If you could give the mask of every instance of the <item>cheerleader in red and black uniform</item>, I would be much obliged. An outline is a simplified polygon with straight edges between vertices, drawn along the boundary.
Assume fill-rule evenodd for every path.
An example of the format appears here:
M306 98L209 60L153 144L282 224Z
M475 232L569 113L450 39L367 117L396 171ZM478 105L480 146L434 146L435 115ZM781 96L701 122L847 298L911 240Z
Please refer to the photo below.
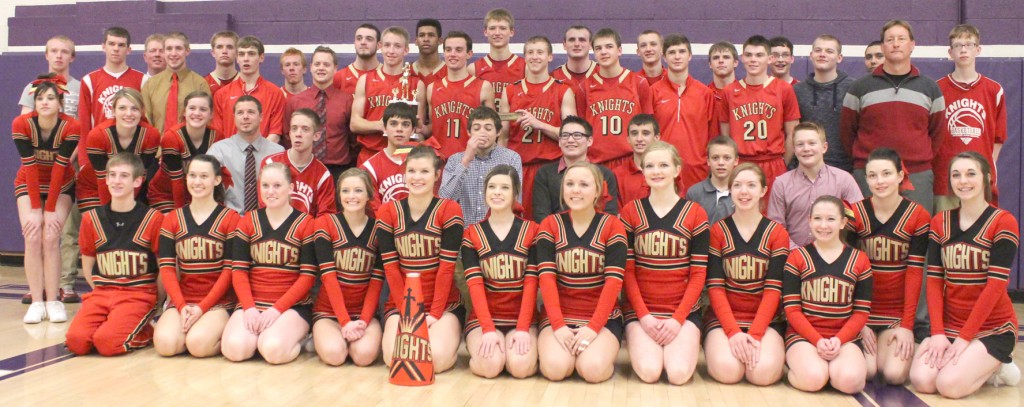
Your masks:
M535 241L540 285L545 311L538 340L541 373L548 379L558 381L566 378L576 371L588 382L597 383L611 378L623 330L623 324L618 302L627 256L627 245L622 222L614 216L597 212L598 198L602 196L603 177L595 165L582 162L571 165L564 173L561 190L562 200L568 211L549 216L542 223Z
M390 202L381 206L376 224L379 245L390 295L385 304L385 323L382 346L385 363L390 366L395 339L400 319L398 309L405 291L404 283L406 273L420 273L423 302L429 311L427 318L433 363L436 374L450 369L456 361L456 354L461 341L460 332L465 319L465 310L458 290L454 283L454 270L463 233L463 224L460 206L454 201L436 197L433 190L440 176L441 160L431 147L417 145L409 154L406 160L404 178L410 194L407 198Z
M373 218L367 215L367 206L372 197L373 185L369 175L361 169L353 168L345 171L339 175L337 190L343 212L336 214L327 214L317 219L317 231L315 243L322 285L313 308L314 313L313 338L316 351L322 361L330 366L340 366L349 356L358 367L374 364L380 355L382 334L381 324L375 316L384 279Z
M229 319L222 338L222 352L227 359L238 362L250 359L258 349L265 360L273 365L291 362L299 355L302 341L309 331L312 317L309 292L315 282L316 264L314 244L315 220L307 215L292 208L289 201L292 188L291 174L287 167L277 162L263 166L260 172L260 193L267 207L247 212L239 222L232 240L232 283L239 305Z
M927 294L932 336L924 340L918 350L911 368L910 378L915 390L924 393L938 393L947 398L961 398L974 393L987 381L994 385L1016 385L1020 379L1020 369L1011 361L1018 330L1017 317L1007 291L1009 273L1019 246L1019 229L1017 220L1009 212L990 205L992 171L987 160L975 152L963 152L954 157L950 165L950 187L961 203L960 208L940 213L932 219L927 264Z
M470 354L470 368L474 374L488 378L496 377L505 369L515 378L529 377L537 372L537 329L533 325L536 310L537 280L533 244L538 227L534 222L517 217L512 211L520 191L519 174L511 165L497 165L486 175L484 182L484 197L489 209L488 218L466 229L462 245L462 259L465 270L466 280L473 306L465 329L467 350Z
M216 158L205 154L197 156L187 165L186 176L191 203L165 215L161 229L160 248L160 278L171 304L157 321L154 336L154 347L162 356L173 356L187 351L196 358L220 354L220 340L229 317L229 309L234 308L235 296L231 290L232 268L231 243L228 238L233 234L240 216L235 212L223 206L224 196L221 173L221 165Z
M120 152L128 152L141 157L146 173L146 177L143 184L137 191L137 198L140 202L147 203L148 183L155 174L158 162L157 157L160 141L160 132L144 120L144 106L141 94L136 90L129 88L123 88L114 95L112 104L114 108L114 120L105 122L101 125L92 129L86 139L84 148L79 148L78 156L81 167L78 177L76 188L79 209L83 211L109 203L110 197L105 181L107 161L111 156Z
M16 117L12 124L12 136L22 163L14 182L19 218L25 243L24 266L31 296L34 300L23 318L24 323L38 323L45 319L55 322L65 322L67 318L63 304L58 298L61 259L59 247L63 225L69 213L74 185L74 170L67 167L79 140L79 124L75 119L61 112L65 91L63 77L48 75L36 80L34 91L35 111Z
M193 157L206 153L212 144L224 138L223 134L210 127L212 116L212 96L204 91L195 91L186 96L184 100L185 107L184 122L163 134L160 141L161 152L159 169L149 184L148 198L151 206L166 213L173 209L180 208L189 202L190 196L186 192L186 184L184 168Z
M860 332L864 328L870 312L873 280L870 262L864 253L845 244L839 236L847 224L844 202L833 196L823 195L814 201L809 219L810 228L815 240L808 246L791 251L788 257L783 278L783 302L789 326L786 337L786 362L789 367L788 380L793 387L803 391L818 391L827 384L844 393L856 394L864 388L866 381L866 363L862 350L858 345Z
M767 386L781 380L785 359L785 324L782 319L780 303L784 270L789 251L789 235L781 225L765 217L760 211L762 199L767 191L765 175L755 163L743 163L733 170L728 181L730 196L736 209L734 214L716 223L711 230L708 273L708 290L711 306L706 313L704 350L709 374L720 383L733 384L745 379L754 385Z
M914 337L913 332L923 276L925 256L928 246L929 214L922 206L900 196L899 190L905 176L899 155L894 150L879 147L869 155L865 169L867 183L873 196L853 205L854 219L849 225L857 247L867 255L872 267L874 291L871 310L867 324L861 332L867 365L867 376L869 380L881 373L887 384L902 386L908 377L914 350Z
M696 367L700 343L700 329L699 300L706 277L709 231L706 212L697 204L680 198L675 181L681 170L681 160L674 146L657 140L647 148L642 158L642 171L651 191L649 197L629 202L621 211L620 216L626 231L628 250L624 285L628 301L624 314L627 344L633 369L643 382L656 383L665 370L670 383L680 385L689 381Z

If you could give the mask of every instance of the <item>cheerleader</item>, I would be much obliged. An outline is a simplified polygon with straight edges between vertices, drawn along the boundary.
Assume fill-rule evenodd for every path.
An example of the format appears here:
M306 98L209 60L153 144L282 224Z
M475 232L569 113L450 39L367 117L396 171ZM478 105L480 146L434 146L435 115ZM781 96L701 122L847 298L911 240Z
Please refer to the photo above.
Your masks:
M706 212L698 204L681 198L675 180L680 173L682 162L674 146L657 140L648 147L642 157L641 166L645 180L650 189L650 196L627 203L620 214L626 232L628 249L624 285L628 301L624 315L627 344L633 368L642 381L649 383L658 382L664 369L670 383L680 385L689 381L696 367L700 342L699 299L705 283L709 235Z
M251 358L257 350L269 364L280 364L291 362L300 354L300 344L310 330L311 314L309 292L315 280L316 264L313 241L314 220L304 213L294 210L289 202L292 189L291 173L284 164L273 163L262 167L260 174L260 193L267 207L247 212L239 222L232 243L232 283L239 305L229 319L222 338L222 352L227 359L238 362Z
M34 300L23 318L24 323L38 323L45 319L57 323L67 321L67 315L63 304L58 298L61 260L59 246L64 223L70 211L74 186L74 171L67 168L79 140L79 123L61 112L66 91L64 77L51 75L43 75L33 83L34 111L15 118L12 124L12 136L22 164L17 173L14 184L19 218L25 243L24 264L30 295Z
M454 366L460 341L460 334L465 318L465 310L458 290L454 283L454 271L463 232L461 209L456 202L438 197L433 192L440 176L441 160L429 146L416 146L406 158L404 179L410 195L406 198L389 202L380 207L377 223L379 245L390 295L385 305L385 324L382 345L385 363L390 366L396 334L400 320L398 308L405 292L405 274L419 272L424 304L429 313L426 317L435 372L440 373Z
M337 190L343 212L336 214L328 214L318 218L315 244L322 286L313 309L314 313L313 338L315 349L321 360L330 366L340 366L349 356L357 366L369 366L378 359L381 350L382 328L375 316L384 278L374 226L375 220L367 214L368 203L372 198L373 185L369 175L363 170L352 167L339 175Z
M535 241L540 285L545 312L538 340L541 373L549 380L561 381L576 371L589 383L602 382L611 378L623 331L623 324L618 302L627 256L625 232L621 221L612 215L596 212L604 183L603 176L597 166L586 162L573 163L564 173L560 195L568 211L548 216L542 223Z
M867 324L861 332L866 360L867 378L871 379L881 374L887 384L903 386L908 377L914 350L914 338L913 331L922 281L930 217L923 207L900 196L899 190L905 176L901 160L894 150L880 147L870 154L865 167L867 183L872 194L870 198L853 205L854 219L849 225L856 246L868 256L873 272L873 292L871 309Z
M827 384L844 393L856 394L864 388L866 380L865 357L858 343L860 333L867 321L871 306L872 274L870 262L864 253L844 244L840 236L847 223L844 203L832 195L823 195L813 202L809 219L810 229L815 240L808 246L791 251L788 257L783 278L783 302L789 326L786 337L786 362L789 367L788 380L793 387L803 391L818 391Z
M79 209L83 211L110 203L110 195L106 185L106 168L108 159L117 153L126 152L139 155L147 172L144 181L137 191L137 200L145 204L149 181L155 174L161 133L144 120L144 106L141 94L133 88L123 88L113 95L114 121L109 120L92 129L84 143L86 148L79 148L79 161L82 166L78 176L76 190Z
M538 227L534 222L517 217L513 212L520 190L519 174L511 165L497 165L486 175L484 182L484 198L490 212L483 221L466 229L461 250L467 285L473 305L466 327L466 346L470 356L470 370L480 377L493 378L506 369L513 377L523 378L535 375L537 367L537 329L532 325L536 311L537 281L533 244Z
M743 163L732 171L728 181L730 197L735 207L735 214L716 223L711 230L708 273L708 290L711 306L706 313L705 356L710 376L721 383L732 384L744 380L759 386L767 386L778 382L782 377L785 358L784 334L785 326L780 313L780 302L784 269L789 252L789 235L781 225L762 215L760 211L762 200L767 191L765 175L755 163Z
M927 267L927 296L932 336L924 340L918 349L911 368L910 378L915 390L924 393L938 393L947 398L961 398L974 393L987 381L993 384L1016 385L1020 379L1020 369L1012 362L1012 353L1017 340L1017 317L1007 292L1009 273L1019 246L1019 229L1017 220L1008 212L990 204L992 170L986 159L976 152L963 152L953 158L950 165L950 187L960 202L960 207L937 215L931 220Z
M184 123L180 124L163 134L160 141L160 149L161 153L159 169L149 184L148 196L152 207L166 213L173 209L184 207L190 198L186 191L186 182L183 170L189 160L198 155L205 154L212 144L223 139L224 135L209 126L213 117L212 108L212 96L204 91L195 91L185 97Z
M186 167L186 176L191 203L166 215L162 223L159 249L160 257L160 278L171 304L157 321L154 336L154 348L162 356L173 356L187 351L194 357L207 357L219 354L221 337L229 317L228 310L234 307L235 295L230 291L232 278L230 244L229 238L234 231L240 216L223 205L225 192L222 184L221 165L214 157L204 154L194 157Z

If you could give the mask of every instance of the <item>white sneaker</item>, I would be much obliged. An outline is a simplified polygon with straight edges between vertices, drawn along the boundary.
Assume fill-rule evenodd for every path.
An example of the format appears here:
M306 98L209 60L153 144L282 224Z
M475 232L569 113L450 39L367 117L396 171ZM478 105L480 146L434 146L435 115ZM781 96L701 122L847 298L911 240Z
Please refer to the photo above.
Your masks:
M43 302L39 301L40 302L33 302L30 306L23 319L23 322L27 324L36 324L47 318L47 312L46 307Z
M46 305L46 311L49 321L53 323L61 323L67 321L67 316L64 304L59 301L49 301L45 303Z
M1019 384L1021 379L1021 372L1018 366L1015 363L1011 362L1002 364L999 370L991 376L987 383L991 384L993 387L1006 386L1015 386Z

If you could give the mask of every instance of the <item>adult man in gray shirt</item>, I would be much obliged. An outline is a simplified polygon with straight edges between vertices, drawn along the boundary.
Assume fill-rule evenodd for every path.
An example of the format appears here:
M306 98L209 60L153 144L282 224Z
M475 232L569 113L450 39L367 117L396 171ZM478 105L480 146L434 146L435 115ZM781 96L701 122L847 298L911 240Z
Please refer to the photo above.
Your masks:
M267 156L284 151L283 147L266 139L259 131L262 118L262 105L258 99L249 95L243 95L235 101L233 109L236 129L237 133L227 139L219 141L211 146L207 153L217 158L230 173L233 185L226 189L225 206L241 213L258 208L258 178L259 165Z

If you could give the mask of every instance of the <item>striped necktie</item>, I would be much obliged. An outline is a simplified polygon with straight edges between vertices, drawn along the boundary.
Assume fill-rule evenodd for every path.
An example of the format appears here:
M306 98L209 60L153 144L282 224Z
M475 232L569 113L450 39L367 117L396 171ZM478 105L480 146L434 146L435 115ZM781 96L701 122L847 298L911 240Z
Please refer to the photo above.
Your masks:
M257 193L257 175L255 153L255 147L250 144L245 150L246 154L245 169L245 176L244 185L245 199L244 203L246 212L257 209L258 204Z

